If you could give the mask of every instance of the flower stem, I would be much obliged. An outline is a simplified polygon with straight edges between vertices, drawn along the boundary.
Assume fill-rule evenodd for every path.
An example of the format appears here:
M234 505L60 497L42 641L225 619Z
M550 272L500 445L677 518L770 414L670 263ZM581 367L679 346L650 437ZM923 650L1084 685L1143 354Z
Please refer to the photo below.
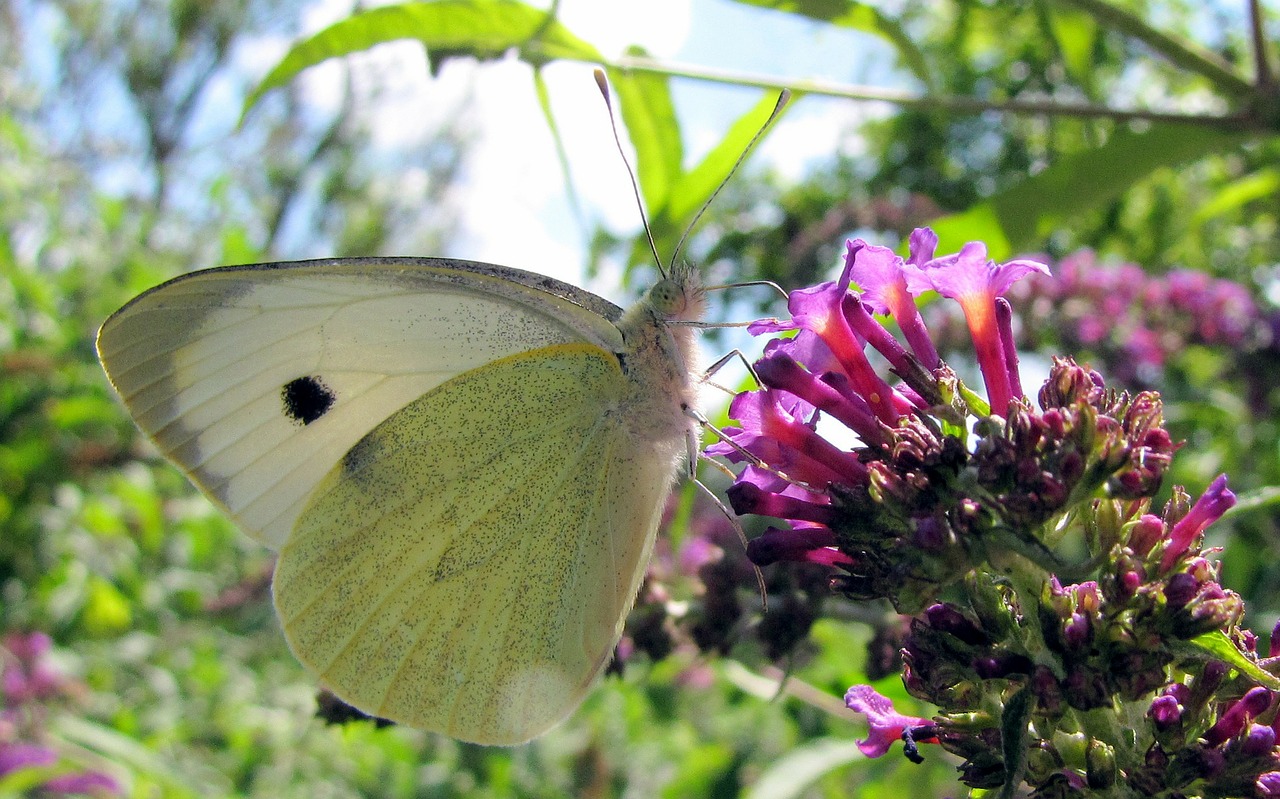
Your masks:
M1043 100L992 100L944 95L918 94L906 91L812 79L783 78L638 56L623 56L603 63L608 67L646 73L683 77L713 82L777 90L790 89L795 95L812 94L850 99L888 102L906 108L965 113L1001 112L1050 116L1108 119L1119 122L1137 121L1174 122L1228 131L1267 130L1265 122L1247 113L1220 115L1115 108L1091 103L1067 103Z
M1058 0L1061 4L1073 6L1091 15L1104 26L1141 41L1178 67L1197 73L1208 79L1220 90L1232 96L1246 96L1254 92L1254 87L1236 72L1233 66L1213 53L1196 46L1191 42L1173 37L1152 27L1139 17L1100 0Z

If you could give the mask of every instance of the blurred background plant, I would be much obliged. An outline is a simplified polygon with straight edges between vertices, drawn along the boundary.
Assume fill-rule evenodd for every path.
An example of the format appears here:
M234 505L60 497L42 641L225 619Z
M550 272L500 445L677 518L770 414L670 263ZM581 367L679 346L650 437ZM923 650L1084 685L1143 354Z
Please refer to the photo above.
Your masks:
M0 631L51 637L49 659L75 696L48 702L37 727L0 726L0 746L31 745L57 756L54 767L103 775L95 789L131 796L720 796L955 795L954 763L865 759L852 742L865 733L839 697L868 678L901 709L912 707L896 667L904 626L891 608L827 594L825 566L787 563L767 567L770 613L761 614L753 576L733 535L693 493L680 493L615 669L568 723L527 748L493 751L368 722L328 727L314 720L314 689L278 634L266 588L271 556L235 531L136 436L93 361L92 336L104 317L137 292L194 267L322 255L413 254L492 258L471 239L478 224L518 249L525 220L472 205L464 188L484 171L468 154L483 141L485 75L497 72L568 143L581 120L557 116L560 68L588 87L590 64L606 64L660 251L666 254L750 137L779 85L798 90L792 109L695 230L685 253L715 280L768 278L792 289L833 277L849 237L895 246L925 222L939 232L941 253L983 239L997 260L1032 251L1054 271L1011 294L1029 391L1056 353L1092 364L1112 386L1161 391L1169 434L1186 443L1166 479L1197 495L1224 471L1241 501L1209 534L1224 549L1222 582L1245 599L1249 628L1269 630L1280 609L1277 297L1280 277L1280 100L1275 73L1277 11L1259 2L1037 0L868 3L692 1L691 20L736 42L776 41L769 63L799 63L834 39L853 56L822 75L713 73L718 66L757 63L731 45L681 51L682 63L632 50L618 57L574 33L567 1L559 21L516 2L461 0L373 10L320 30L316 4L104 0L21 1L0 11L0 481ZM634 232L592 217L580 198L576 212L551 221L590 234L579 260L601 279L646 282L652 262ZM312 63L407 36L428 56L407 78L425 86L433 109L412 138L392 136L377 115L406 79L405 63L356 58L309 69ZM531 149L501 176L557 160L574 187L586 180L576 145ZM723 102L717 143L691 140L692 121ZM813 139L827 144L795 169L778 156ZM778 313L740 300L721 317ZM546 256L532 252L507 264L538 269ZM0 794L32 786L0 778ZM709 336L708 350L740 343ZM6 685L4 712L21 703ZM846 84L871 77L875 90Z

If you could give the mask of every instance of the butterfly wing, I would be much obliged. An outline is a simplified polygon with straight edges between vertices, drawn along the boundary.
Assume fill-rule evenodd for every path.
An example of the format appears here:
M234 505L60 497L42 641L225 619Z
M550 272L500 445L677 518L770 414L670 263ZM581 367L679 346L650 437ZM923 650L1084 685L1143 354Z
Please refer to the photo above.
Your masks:
M442 259L386 258L313 261L212 269L183 276L143 294L107 320L98 336L98 352L107 374L141 429L249 534L276 549L283 545L317 484L370 431L401 408L456 375L514 353L554 344L589 343L614 353L623 345L614 323L621 310L594 295L550 278L492 265Z
M371 431L324 479L279 558L273 589L278 612L294 653L340 697L370 713L478 743L515 745L542 733L574 710L610 655L647 563L678 451L636 441L619 416L631 390L615 356L591 345L575 344L536 349L475 368L427 393Z

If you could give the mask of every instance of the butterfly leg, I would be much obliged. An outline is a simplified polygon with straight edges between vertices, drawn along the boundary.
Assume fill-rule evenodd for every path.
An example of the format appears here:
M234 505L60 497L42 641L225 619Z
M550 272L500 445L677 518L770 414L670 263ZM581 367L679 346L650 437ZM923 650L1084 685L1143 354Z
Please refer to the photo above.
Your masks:
M740 360L757 385L763 385L758 375L749 361L741 350L735 348L710 365L703 373L702 381L731 395L738 393L711 381L711 377L735 358Z
M712 490L696 478L691 478L692 483L711 500L724 516L730 524L739 538L745 550L748 542L745 532L737 518ZM763 612L767 612L767 589L762 572L759 567L752 563L752 568L756 577L757 585L760 594ZM706 460L719 464L709 457Z

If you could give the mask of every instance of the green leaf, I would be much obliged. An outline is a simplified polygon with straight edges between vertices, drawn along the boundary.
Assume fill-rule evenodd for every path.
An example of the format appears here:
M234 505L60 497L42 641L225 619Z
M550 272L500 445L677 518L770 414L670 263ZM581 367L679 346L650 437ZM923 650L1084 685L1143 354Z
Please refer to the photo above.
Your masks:
M1030 690L1025 688L1013 695L1005 704L1001 720L1002 752L1005 769L1005 782L1000 793L1001 799L1011 799L1015 796L1027 765L1028 744L1030 737L1028 725L1034 705Z
M777 103L778 95L768 91L755 106L736 120L720 142L694 167L681 175L673 186L665 212L669 220L682 226L690 223L690 219L725 182Z
M723 776L733 768L735 756L734 750L726 743L716 742L692 746L681 757L673 777L666 785L660 795L665 799L669 797L710 796L716 793L714 789Z
M132 609L127 598L111 583L97 576L90 576L88 583L87 599L81 618L81 623L86 633L93 636L117 635L129 629L133 623Z
M660 219L667 219L665 211L675 182L683 172L683 144L667 76L631 73L618 70L609 70L608 77L618 100L617 106L635 151L635 169L640 191L652 224L658 228ZM645 55L639 48L630 48L627 55Z
M1280 170L1273 168L1267 168L1233 181L1197 209L1192 218L1193 224L1202 224L1213 218L1224 215L1256 200L1273 200L1280 191Z
M775 759L744 795L744 799L791 799L804 795L808 787L826 774L854 762L867 760L855 743L844 739L820 738L792 748L783 755Z
M1103 146L1067 155L1047 169L978 205L930 223L940 239L938 253L957 252L966 241L985 240L991 258L998 260L1035 245L1055 229L1081 213L1099 207L1159 169L1173 167L1208 154L1234 148L1249 138L1247 134L1223 131L1200 126L1158 122L1139 134L1127 127L1118 128Z
M883 13L872 4L856 2L856 0L736 0L741 4L771 9L825 22L837 26L861 31L875 35L885 40L895 48L904 66L927 86L932 86L929 68L923 53L896 19Z
M1076 10L1049 10L1048 17L1053 36L1068 72L1072 78L1090 91L1094 88L1095 74L1093 56L1098 30L1096 22L1088 15Z
M265 93L290 81L304 69L329 59L365 50L382 43L404 39L415 39L423 43L429 51L464 52L482 60L497 58L513 48L519 49L521 58L536 66L560 58L597 61L602 58L596 49L573 34L543 11L513 0L438 0L375 8L355 14L296 44L252 92L246 101L243 113L247 113Z
M1221 630L1197 636L1186 643L1228 664L1259 684L1271 690L1280 690L1280 678L1263 669L1243 654Z

